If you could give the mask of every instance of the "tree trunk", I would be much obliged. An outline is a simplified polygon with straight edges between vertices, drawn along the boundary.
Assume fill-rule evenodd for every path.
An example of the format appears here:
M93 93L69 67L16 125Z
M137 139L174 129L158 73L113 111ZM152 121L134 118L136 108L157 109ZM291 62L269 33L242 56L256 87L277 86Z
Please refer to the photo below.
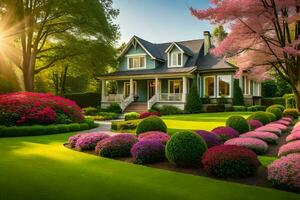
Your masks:
M66 80L67 78L68 66L67 65L65 66L64 67L62 71L61 80L61 95L64 95L65 93Z
M34 75L30 72L27 70L23 70L23 77L24 87L25 91L33 92L34 90Z

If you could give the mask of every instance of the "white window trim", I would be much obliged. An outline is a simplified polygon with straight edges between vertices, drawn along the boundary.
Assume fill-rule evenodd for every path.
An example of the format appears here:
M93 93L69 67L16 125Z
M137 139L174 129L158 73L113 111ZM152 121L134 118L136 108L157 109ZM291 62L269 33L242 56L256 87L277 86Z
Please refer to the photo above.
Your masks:
M251 80L247 78L249 77L245 76L244 75L243 84L243 94L246 95L251 95ZM245 84L249 85L248 86L248 91L245 91L246 87Z
M170 86L170 82L173 81L177 81L182 82L182 79L174 79L172 80L168 80L168 94L179 94L183 93L181 92L180 91L182 91L183 87L182 89L182 84L179 85L179 92L180 93L172 93L174 92L170 93L170 88L171 90Z
M129 54L131 55L126 55L127 59L127 69L130 70L135 70L146 69L146 54ZM144 67L134 68L130 68L129 65L129 58L133 58L135 57L144 57Z
M147 80L147 98L149 101L149 85L150 81L154 81L155 83L155 80ZM159 88L158 94L162 93L161 92L161 80L158 80ZM157 95L156 93L155 95Z
M126 94L125 93L126 84L129 84L129 89L130 87L130 82L126 81L123 83L123 96L125 97ZM135 95L137 95L137 81L133 81L134 86L135 85L134 89L135 87L134 91L135 89L134 94ZM130 94L130 91L129 92Z
M214 88L213 86L214 90L214 95L213 96L209 96L209 97L214 98L216 97L216 86L215 88L216 80L216 76L204 76L203 79L203 96L206 96L206 83L205 82L206 78L213 78L214 80Z
M229 90L229 95L224 96L224 97L229 98L233 97L232 96L232 76L230 75L225 74L223 75L217 75L217 97L220 98L221 96L219 94L219 77L224 76L229 76L230 78L230 82L229 85L230 83Z
M180 50L180 52L176 52L168 53L168 66L169 68L178 67L182 67L183 65L183 54ZM177 54L176 59L177 57L177 61L178 59L178 54L181 54L181 65L172 65L173 61L173 56L171 55L176 54Z

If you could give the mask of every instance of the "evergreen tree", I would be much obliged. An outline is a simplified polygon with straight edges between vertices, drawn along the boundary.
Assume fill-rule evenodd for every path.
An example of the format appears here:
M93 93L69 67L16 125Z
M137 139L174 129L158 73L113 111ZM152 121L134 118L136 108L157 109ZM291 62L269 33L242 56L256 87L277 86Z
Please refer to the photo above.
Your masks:
M192 87L191 85L190 91L187 97L186 105L185 106L185 112L190 113L199 113L201 111L201 107L202 105L200 97L198 92L197 87L195 82L193 82Z
M239 81L238 79L234 79L234 91L232 103L234 105L244 105L244 97L241 89L239 85Z

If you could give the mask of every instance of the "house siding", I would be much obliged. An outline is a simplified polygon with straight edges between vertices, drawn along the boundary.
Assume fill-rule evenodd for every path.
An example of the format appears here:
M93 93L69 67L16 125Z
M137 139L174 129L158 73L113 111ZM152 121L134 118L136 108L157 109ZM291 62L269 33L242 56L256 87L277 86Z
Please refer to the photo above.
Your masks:
M146 69L154 69L156 67L156 63L155 60L151 59L151 57L146 53L142 47L137 44L136 48L135 49L132 45L128 51L125 56L122 57L120 61L118 69L120 70L118 71L124 71L131 70L127 68L129 67L128 66L127 59L126 55L129 56L127 55L142 54L146 54Z

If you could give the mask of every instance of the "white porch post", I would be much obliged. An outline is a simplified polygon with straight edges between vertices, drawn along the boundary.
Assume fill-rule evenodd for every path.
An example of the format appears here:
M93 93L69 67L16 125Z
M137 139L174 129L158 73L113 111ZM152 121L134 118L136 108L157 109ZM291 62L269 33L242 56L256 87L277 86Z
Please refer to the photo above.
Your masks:
M134 83L132 77L130 80L130 96L133 97L134 97Z
M105 100L105 95L106 91L105 93L106 85L105 86L106 81L104 80L102 80L102 82L101 87L102 85L101 94L101 101L104 102Z
M159 89L159 84L158 77L155 77L155 93L156 97L158 97L160 92Z
M183 82L183 88L182 101L185 102L186 102L187 90L187 79L184 75L182 78Z

